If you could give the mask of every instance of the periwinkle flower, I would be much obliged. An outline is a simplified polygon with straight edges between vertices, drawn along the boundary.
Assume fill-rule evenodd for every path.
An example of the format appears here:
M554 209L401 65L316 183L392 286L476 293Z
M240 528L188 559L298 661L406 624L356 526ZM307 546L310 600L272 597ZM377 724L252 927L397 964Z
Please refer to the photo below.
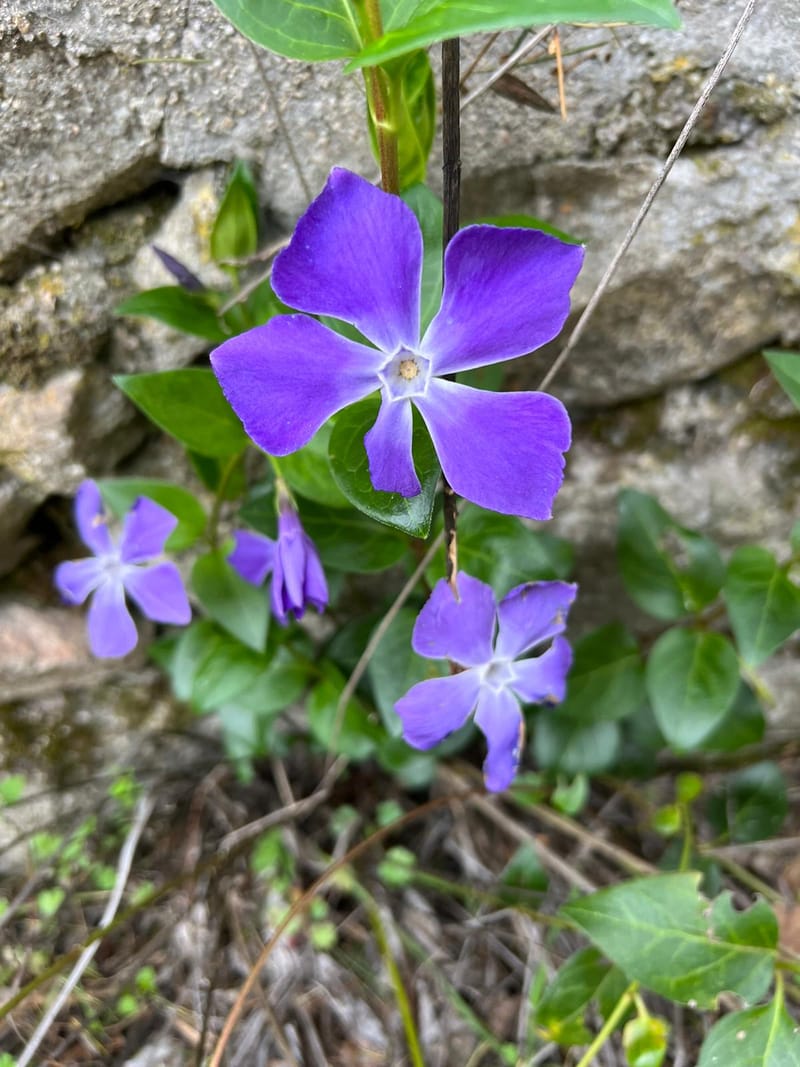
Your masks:
M411 646L419 655L435 659L448 659L463 668L460 672L419 682L395 704L407 743L419 749L431 748L464 724L474 709L475 722L487 739L488 752L484 767L485 784L490 791L502 791L510 785L515 775L524 736L524 723L520 703L557 703L563 700L572 659L570 644L561 635L577 586L559 581L528 582L515 588L497 604L491 586L462 572L457 575L458 600L446 580L440 579L416 620ZM519 658L552 638L552 644L540 656L524 659Z
M328 590L325 575L314 543L304 530L297 512L289 500L282 498L279 503L277 541L252 531L237 531L234 535L235 547L228 559L233 568L247 581L259 586L271 572L272 576L270 597L272 611L281 625L287 625L291 614L297 620L303 616L306 607L309 603L321 613L328 604Z
M418 409L429 431L445 476L456 493L485 508L536 519L547 519L563 477L563 454L570 445L570 423L565 409L554 397L538 392L503 393L479 390L448 380L448 376L523 355L557 336L569 312L569 293L582 263L583 249L534 230L477 225L460 230L446 248L442 306L420 338L420 309L423 248L421 231L413 212L399 197L387 194L350 172L337 168L299 221L289 245L275 261L271 284L283 302L308 314L281 315L220 345L212 354L212 364L226 396L252 439L269 454L284 455L303 447L331 415L379 390L382 403L375 423L364 439L373 487L411 497L421 491L412 456L412 405ZM374 347L347 339L311 316L331 315L356 327Z
M55 570L54 581L63 599L70 604L81 604L92 594L88 617L88 633L91 652L101 658L123 657L134 648L138 639L136 627L127 607L125 597L127 592L146 617L157 622L185 625L191 621L191 609L179 571L174 564L166 561L154 562L162 553L167 539L177 525L177 520L170 512L146 497L139 497L125 517L118 542L109 531L99 488L94 481L86 480L79 487L75 500L75 518L79 534L85 545L94 553L93 557L61 563Z

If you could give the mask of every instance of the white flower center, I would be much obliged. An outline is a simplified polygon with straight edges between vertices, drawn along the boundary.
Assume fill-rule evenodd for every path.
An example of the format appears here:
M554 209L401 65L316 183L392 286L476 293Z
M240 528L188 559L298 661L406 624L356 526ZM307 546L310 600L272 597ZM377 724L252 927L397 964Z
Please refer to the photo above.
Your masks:
M402 349L389 358L379 372L379 378L387 393L390 400L408 399L414 396L425 395L430 377L430 360L410 350Z
M500 660L490 662L484 669L482 681L495 691L499 691L507 687L513 679L514 675L512 664L509 660Z

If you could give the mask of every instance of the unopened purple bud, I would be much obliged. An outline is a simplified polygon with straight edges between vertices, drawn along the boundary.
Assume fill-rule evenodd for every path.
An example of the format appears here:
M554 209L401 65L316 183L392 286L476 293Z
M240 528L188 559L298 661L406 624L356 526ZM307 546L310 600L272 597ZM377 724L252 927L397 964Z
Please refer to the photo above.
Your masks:
M202 281L186 266L166 251L154 244L150 246L169 273L176 279L181 287L191 292L204 292L206 288Z

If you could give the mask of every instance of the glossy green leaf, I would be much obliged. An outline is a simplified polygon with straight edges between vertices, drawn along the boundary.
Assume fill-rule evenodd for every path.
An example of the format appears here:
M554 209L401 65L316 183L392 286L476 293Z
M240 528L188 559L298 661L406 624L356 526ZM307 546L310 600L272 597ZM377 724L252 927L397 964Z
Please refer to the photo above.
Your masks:
M628 1067L662 1067L668 1048L669 1027L664 1019L647 1015L637 1017L627 1023L623 1031L623 1046Z
M611 721L624 718L638 711L645 701L644 668L636 639L621 623L611 623L584 636L574 646L574 658L568 679L567 694L557 713L584 722Z
M401 721L394 710L394 704L415 684L427 678L448 673L448 665L444 662L434 661L418 656L411 647L412 632L418 615L417 609L404 607L396 616L377 647L370 661L367 674L371 685L375 702L387 732L398 737L402 731Z
M244 467L245 452L233 457L229 456L219 457L205 456L187 449L187 454L193 468L202 484L212 492L221 494L223 500L235 500L244 495L247 488L247 481Z
M392 775L395 780L406 789L415 790L427 788L435 778L437 763L437 755L411 748L402 738L385 736L380 742L375 755L380 766Z
M652 649L646 668L646 687L658 725L669 744L678 749L690 749L705 739L721 722L735 699L739 684L738 658L730 641L719 633L690 631L682 628L672 628L660 637Z
M342 715L338 716L337 705L345 684L344 678L332 664L325 662L322 666L323 680L318 683L311 692L307 705L309 725L314 738L329 751L356 759L364 759L372 754L383 735L378 726L373 722L361 701L354 696L347 704Z
M796 1022L789 1016L780 999L776 998L771 1003L726 1015L712 1027L702 1046L698 1067L800 1067L800 1033Z
M213 259L218 262L244 259L254 254L258 248L259 216L258 196L251 171L245 161L237 161L222 199L210 236L210 249Z
M350 507L347 500L337 486L333 478L328 457L328 449L331 430L330 424L326 424L317 432L309 443L301 449L280 459L281 474L292 489L309 500L333 508L345 508Z
M772 554L761 546L744 546L736 551L730 560L724 587L724 594L732 627L742 659L750 666L758 666L775 651L800 627L800 588L790 580L784 568L780 567Z
M370 481L367 456L363 441L365 434L373 427L378 409L378 398L371 397L346 409L337 416L329 444L329 456L335 481L347 499L357 508L371 518L416 537L425 538L429 533L440 469L433 446L427 431L415 411L413 438L413 456L422 491L416 497L406 498L397 493L376 492Z
M535 849L530 844L522 844L514 853L500 874L500 881L503 886L528 892L544 893L547 889L549 884L549 878Z
M625 489L620 494L618 552L621 573L629 595L643 610L660 619L674 620L688 613L699 611L716 597L724 578L724 569L718 550L712 541L676 523L652 496L632 489Z
M793 402L800 409L800 353L788 351L768 350L763 353L776 379Z
M731 841L737 843L747 843L767 839L775 836L780 832L789 810L786 779L778 766L769 760L752 765L734 774L728 775L719 782L708 802L708 815L717 834L724 835Z
M554 978L547 987L535 1010L536 1028L542 1031L545 1039L569 1046L588 1043L589 1033L583 1025L585 1011L611 967L596 948L588 947L575 952L559 969Z
M151 318L183 332L217 344L226 340L229 336L219 319L213 303L208 294L188 291L179 286L164 286L141 292L124 301L115 308L115 314Z
M309 664L293 656L286 647L279 645L274 652L267 651L262 669L247 690L238 694L235 701L237 707L257 717L265 717L272 716L300 699L312 676Z
M178 524L166 543L165 550L176 552L191 546L204 532L206 524L206 514L201 504L191 492L181 486L157 479L123 478L97 480L105 504L118 518L124 516L138 497L147 497L171 512L178 519Z
M370 518L351 508L331 510L312 504L304 504L301 509L301 519L307 534L314 540L324 567L351 573L371 573L381 571L398 563L408 552L408 539L394 530L376 523Z
M614 762L619 751L620 739L618 723L606 721L586 724L576 722L560 714L559 707L544 711L535 717L533 729L533 750L538 765L544 768L559 771L568 775L595 774L608 769Z
M418 184L404 190L401 197L414 212L421 229L423 238L423 264L421 294L421 330L425 330L440 307L442 292L442 240L443 213L442 202L426 185Z
M248 439L239 420L227 402L211 369L188 368L149 373L114 376L113 381L157 426L178 440L186 447L202 455L215 457L228 456L243 451L248 444Z
M436 126L436 97L433 74L427 54L424 50L415 50L382 65L382 74L389 83L388 95L392 103L393 119L398 138L398 159L399 187L401 191L415 184L425 181L428 161ZM368 122L373 151L376 159L380 163L377 133L374 118L368 108Z
M503 596L516 586L528 581L569 577L573 563L573 550L569 543L543 531L533 531L518 518L486 511L473 505L466 505L458 518L458 544L459 566L469 574L491 585L498 596ZM442 549L427 572L428 581L432 584L442 575L444 568L444 550Z
M395 3L383 4L385 35L362 50L346 70L375 64L444 39L491 31L561 22L633 22L668 28L678 28L680 19L671 0L497 0L490 4L477 5L466 0L401 0Z
M217 7L246 37L277 54L298 60L315 61L349 58L361 48L361 39L353 3L349 0L315 0L314 5L296 0L214 0Z
M269 623L269 608L267 591L244 580L229 564L223 551L217 549L197 559L192 570L191 583L194 593L211 618L217 622L241 642L257 652L263 652Z
M710 903L699 894L700 875L694 872L660 875L621 883L566 905L561 911L584 930L594 943L634 981L676 1002L713 1010L722 991L733 992L752 1002L764 995L773 977L778 933L776 917L767 903L760 899L746 911L736 911L727 892Z

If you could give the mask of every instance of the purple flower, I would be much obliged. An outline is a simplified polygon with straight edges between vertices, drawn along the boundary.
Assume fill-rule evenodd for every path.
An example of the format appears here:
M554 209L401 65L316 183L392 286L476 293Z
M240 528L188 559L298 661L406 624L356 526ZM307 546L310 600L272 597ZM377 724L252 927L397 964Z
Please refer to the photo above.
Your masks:
M168 562L147 563L163 553L165 542L177 524L177 519L167 510L145 497L138 498L126 516L118 542L113 539L108 528L99 489L95 481L87 480L79 487L75 501L75 520L81 539L94 554L91 558L61 563L55 570L54 581L63 599L70 604L81 604L92 594L88 615L88 632L91 651L100 658L122 657L134 648L138 639L137 629L125 603L126 591L143 613L153 621L185 625L191 621L191 609L177 566Z
M277 542L263 535L249 531L238 531L234 534L235 548L228 558L230 563L243 579L259 586L272 571L271 604L273 613L281 625L287 625L291 613L296 619L301 618L307 605L311 604L321 613L328 604L328 588L320 560L313 542L304 531L297 512L288 500L283 498L279 506Z
M570 421L560 401L540 392L501 393L478 390L448 380L446 376L523 355L557 336L569 312L569 291L583 262L583 249L534 230L476 225L461 230L446 248L442 306L420 339L420 302L423 249L421 231L412 210L398 197L385 193L346 170L334 169L322 193L300 219L290 244L276 260L272 274L273 290L283 302L310 314L334 316L355 326L375 347L349 340L306 314L279 316L226 342L212 353L212 364L226 396L253 440L268 453L282 456L303 447L330 416L380 389L381 405L375 424L364 439L373 487L411 497L421 491L411 451L413 404L426 422L446 478L458 494L488 509L538 519L548 518L563 476L563 455L570 443Z
M488 740L488 752L484 767L486 787L492 792L507 789L516 772L525 729L520 703L557 703L563 699L572 658L570 645L560 634L565 629L566 616L578 587L559 581L531 582L516 587L496 605L492 587L462 572L457 576L458 601L444 578L438 582L416 621L412 639L413 650L424 657L449 659L464 668L459 673L420 682L395 704L407 742L418 749L428 749L462 726L475 708L475 722ZM552 644L542 655L517 661L519 657L552 638Z

